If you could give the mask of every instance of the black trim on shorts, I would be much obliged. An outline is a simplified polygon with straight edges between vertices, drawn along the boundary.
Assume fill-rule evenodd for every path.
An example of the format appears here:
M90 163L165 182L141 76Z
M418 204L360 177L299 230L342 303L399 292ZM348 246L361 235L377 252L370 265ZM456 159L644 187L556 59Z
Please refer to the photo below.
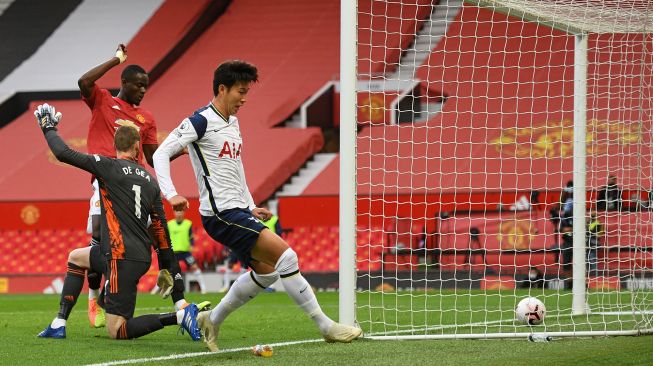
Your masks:
M282 278L286 278L294 275L300 272L301 271L297 270L296 271L286 274L280 274L281 279Z

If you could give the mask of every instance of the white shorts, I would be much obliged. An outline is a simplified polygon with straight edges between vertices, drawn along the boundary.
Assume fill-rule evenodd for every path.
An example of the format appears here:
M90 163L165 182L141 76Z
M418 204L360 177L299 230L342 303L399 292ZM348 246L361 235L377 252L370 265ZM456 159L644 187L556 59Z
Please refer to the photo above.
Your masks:
M91 235L93 230L92 225L92 215L101 215L101 209L99 188L97 179L94 179L92 183L93 193L89 201L89 211L87 223L87 233Z

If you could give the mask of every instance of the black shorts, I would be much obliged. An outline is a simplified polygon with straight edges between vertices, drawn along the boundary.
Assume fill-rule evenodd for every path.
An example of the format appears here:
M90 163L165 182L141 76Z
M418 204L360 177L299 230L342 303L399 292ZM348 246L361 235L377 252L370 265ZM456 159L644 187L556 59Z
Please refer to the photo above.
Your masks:
M105 311L110 314L121 316L127 319L131 319L134 313L137 294L137 286L141 277L150 269L150 262L145 262L126 260L112 260L107 263L107 269L105 287Z
M101 252L100 245L92 245L89 255L89 259L90 267L91 271L102 274L106 274L106 268L107 262L106 258Z
M175 256L177 261L184 261L189 268L195 264L196 262L194 258L190 252L175 252Z
M261 231L268 228L254 217L249 209L229 209L221 212L217 215L211 216L202 216L202 223L207 233L215 240L229 248L238 258L244 266L248 267L251 260L251 251L255 245Z

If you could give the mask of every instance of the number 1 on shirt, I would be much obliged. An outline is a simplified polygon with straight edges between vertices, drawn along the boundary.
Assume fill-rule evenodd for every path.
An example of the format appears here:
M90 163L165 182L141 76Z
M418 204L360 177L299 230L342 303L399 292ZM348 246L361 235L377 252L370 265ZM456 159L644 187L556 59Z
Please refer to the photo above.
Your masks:
M135 193L135 213L136 217L140 219L141 217L141 202L140 198L141 194L141 186L139 185L134 184L132 188L132 189Z

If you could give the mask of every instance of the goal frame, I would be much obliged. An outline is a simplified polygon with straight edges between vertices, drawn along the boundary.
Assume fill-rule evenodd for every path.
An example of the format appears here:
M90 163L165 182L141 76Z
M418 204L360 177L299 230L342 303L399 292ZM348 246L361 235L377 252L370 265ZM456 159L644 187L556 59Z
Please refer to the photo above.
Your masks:
M339 186L340 190L339 203L339 319L342 324L356 325L356 290L357 274L356 267L357 179L356 145L357 129L357 22L358 0L341 0L340 53L340 171ZM591 31L580 25L573 25L510 7L516 0L465 0L465 2L528 21L532 21L566 32L575 37L574 49L573 174L573 192L574 196L573 209L573 256L572 315L583 315L589 313L586 288L586 194L587 144L586 140L587 122L587 96L588 40L590 33L606 33L601 30ZM478 333L472 334L410 335L373 336L367 338L374 339L466 339L525 338L530 333ZM598 331L547 332L548 335L560 337L583 336L607 336L653 334L653 329L635 329L616 331L603 330ZM625 33L638 33L634 31Z

